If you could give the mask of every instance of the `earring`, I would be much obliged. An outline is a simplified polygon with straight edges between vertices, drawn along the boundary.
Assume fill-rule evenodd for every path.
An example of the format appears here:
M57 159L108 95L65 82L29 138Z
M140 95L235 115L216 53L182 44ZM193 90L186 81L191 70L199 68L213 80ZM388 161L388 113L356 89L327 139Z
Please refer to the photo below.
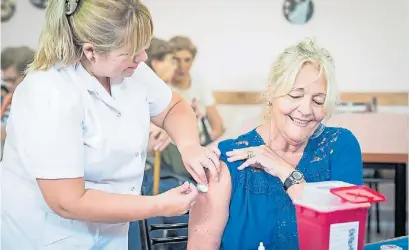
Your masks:
M271 101L267 101L267 106L272 106L272 102Z

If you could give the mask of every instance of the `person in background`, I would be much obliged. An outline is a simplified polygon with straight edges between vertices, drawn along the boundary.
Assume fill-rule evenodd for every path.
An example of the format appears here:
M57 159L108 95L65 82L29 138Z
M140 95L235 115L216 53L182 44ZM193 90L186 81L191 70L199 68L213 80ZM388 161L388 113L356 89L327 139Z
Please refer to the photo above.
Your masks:
M205 117L210 126L209 130L210 136L212 141L218 139L224 132L224 128L222 119L217 109L215 100L211 91L207 88L206 83L201 82L201 79L195 78L190 71L197 53L197 48L188 37L182 36L175 36L169 40L170 45L175 52L175 56L174 57L177 63L177 67L171 83L173 90L185 97L191 104L196 113L199 122L198 125L203 137L203 129L200 121L202 117Z
M167 83L170 83L173 77L176 68L176 64L174 58L174 52L167 41L153 37L149 47L146 51L148 58L145 63L157 74L157 76ZM158 151L161 152L167 148L171 140L166 131L151 123L150 126L150 132L148 144L148 151L147 162L145 170L143 185L145 194L152 194L153 182L154 151ZM128 250L141 250L140 234L138 222L130 222L129 235L129 239ZM160 185L159 192L162 193L179 185L179 181L174 179L160 180ZM158 217L147 220L151 223L161 224L169 221L166 221L167 217ZM164 171L169 174L169 169L166 169L161 166L161 175ZM160 236L160 235L153 232L153 236Z
M45 13L45 24L40 38L39 49L23 80L14 92L11 112L8 122L1 172L1 190L9 190L1 195L1 248L9 250L29 250L96 249L100 250L127 249L129 222L152 217L181 215L189 211L197 196L198 192L194 184L186 183L159 195L140 195L145 164L150 122L166 131L180 150L185 166L199 184L208 184L205 169L217 176L219 171L219 155L200 145L195 115L190 105L157 76L144 62L147 58L146 51L153 34L153 23L151 15L146 6L137 0L49 0Z
M153 37L150 43L149 47L146 51L148 58L146 63L164 82L169 83L172 81L176 67L173 50L170 46L167 41ZM151 123L150 128L150 135L148 145L148 151L151 155L155 151L162 151L168 146L171 141L170 137L167 135L166 131L163 130Z
M1 113L1 158L2 156L3 148L6 135L6 126L10 110L12 96L15 89L24 78L26 69L29 64L33 61L35 51L26 46L22 46L20 47L8 47L4 49L1 53L1 63L2 81L1 88L2 86Z
M268 250L299 250L294 200L302 194L305 182L342 181L360 186L363 181L362 157L359 143L351 131L344 128L324 126L324 121L330 117L338 99L338 95L333 58L326 49L320 47L312 40L306 39L296 44L287 47L274 62L269 75L269 85L265 95L265 122L235 139L224 140L218 144L221 152L222 168L219 182L210 181L207 193L200 194L190 212L188 250L202 250L234 249L249 250L256 249L261 241Z

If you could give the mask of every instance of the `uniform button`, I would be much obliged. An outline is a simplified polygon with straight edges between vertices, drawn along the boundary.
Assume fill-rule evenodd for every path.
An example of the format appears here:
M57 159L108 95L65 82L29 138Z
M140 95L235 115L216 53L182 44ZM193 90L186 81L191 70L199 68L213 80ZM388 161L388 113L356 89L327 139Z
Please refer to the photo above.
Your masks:
M100 94L97 92L95 92L96 96L98 96Z
M121 113L119 111L117 114L117 117L121 117Z
M135 187L133 187L132 186L131 191L135 191Z
M139 152L136 152L135 155L137 158L139 156Z

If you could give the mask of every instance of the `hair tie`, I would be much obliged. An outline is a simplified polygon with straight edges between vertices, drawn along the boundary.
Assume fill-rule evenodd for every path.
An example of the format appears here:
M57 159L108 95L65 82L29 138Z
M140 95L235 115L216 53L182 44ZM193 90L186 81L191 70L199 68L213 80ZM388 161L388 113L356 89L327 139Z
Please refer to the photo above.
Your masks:
M74 13L78 6L79 2L79 0L65 0L65 14L68 15L72 15Z

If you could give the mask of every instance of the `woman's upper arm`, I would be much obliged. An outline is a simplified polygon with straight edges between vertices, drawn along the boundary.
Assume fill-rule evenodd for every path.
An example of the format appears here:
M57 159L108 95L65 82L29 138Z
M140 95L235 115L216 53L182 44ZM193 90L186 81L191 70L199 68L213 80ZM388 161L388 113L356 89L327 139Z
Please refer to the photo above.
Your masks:
M65 198L70 198L84 192L84 182L82 178L84 174L84 148L83 129L82 125L84 113L80 94L68 83L57 77L52 77L48 75L37 75L37 77L28 78L16 91L13 102L11 131L9 135L11 140L15 140L21 161L28 172L37 180L46 202L52 209L61 206Z
M363 164L361 150L359 143L357 139L352 133L351 131L345 129L339 136L335 144L331 158L331 179L345 182L357 185L361 185L363 182Z
M201 193L196 200L195 203L190 212L189 219L189 231L188 250L214 250L219 249L221 239L229 214L229 207L232 187L230 174L226 165L222 163L219 183L215 182L213 177L209 178L209 188L207 193Z
M142 82L146 88L147 94L147 100L149 104L150 115L151 117L156 116L160 114L168 107L171 102L172 98L172 91L170 87L156 75L156 73L144 63L140 63L137 70L134 74L135 79L137 83Z

